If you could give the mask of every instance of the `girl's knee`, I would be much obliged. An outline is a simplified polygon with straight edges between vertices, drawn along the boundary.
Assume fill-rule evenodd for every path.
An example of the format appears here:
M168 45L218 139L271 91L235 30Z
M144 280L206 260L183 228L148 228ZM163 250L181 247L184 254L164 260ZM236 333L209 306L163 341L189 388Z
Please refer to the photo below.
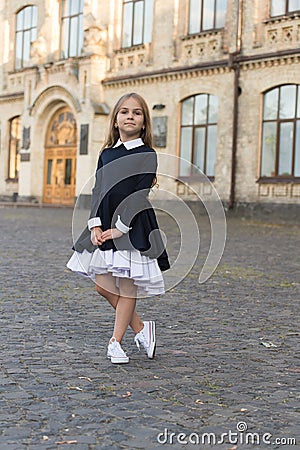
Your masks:
M119 293L115 286L103 286L102 284L96 283L96 290L98 294L109 300L117 296L118 298L119 294Z
M126 279L122 279L121 281L120 279L120 295L124 297L136 299L137 293L137 288L134 284L133 280Z
M96 289L97 293L103 296L104 296L105 292L105 289L103 287L96 283Z

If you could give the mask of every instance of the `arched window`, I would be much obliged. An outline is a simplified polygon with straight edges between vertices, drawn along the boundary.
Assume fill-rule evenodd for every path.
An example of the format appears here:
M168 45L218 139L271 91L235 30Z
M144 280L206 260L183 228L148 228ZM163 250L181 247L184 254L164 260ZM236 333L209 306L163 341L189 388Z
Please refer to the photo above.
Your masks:
M15 69L20 69L29 66L30 62L30 47L32 42L36 40L37 34L37 6L26 6L17 13L16 18L16 26L15 61Z
M17 181L19 172L20 155L19 155L21 139L21 120L19 116L12 118L9 122L9 136L8 159L8 179Z
M277 87L265 93L264 98L263 114L262 135L261 176L262 177L300 177L300 89L299 85L290 84Z
M181 108L181 121L180 144L180 155L183 159L180 163L179 176L192 176L194 171L191 166L183 160L186 160L194 165L209 177L214 177L215 173L216 150L217 138L218 104L218 97L208 94L197 94L182 101Z
M188 30L189 34L195 34L203 31L224 28L225 24L227 5L227 0L189 0L189 28Z
M122 35L122 48L124 48L147 43L151 42L152 38L153 14L153 0L123 0L123 12Z
M70 57L75 57L80 55L82 51L83 43L83 12L84 0L62 0L61 11L61 42L60 46L61 50L61 58L66 59Z
M297 11L300 11L300 0L271 0L270 5L270 16L272 17L276 16L287 15L293 13Z

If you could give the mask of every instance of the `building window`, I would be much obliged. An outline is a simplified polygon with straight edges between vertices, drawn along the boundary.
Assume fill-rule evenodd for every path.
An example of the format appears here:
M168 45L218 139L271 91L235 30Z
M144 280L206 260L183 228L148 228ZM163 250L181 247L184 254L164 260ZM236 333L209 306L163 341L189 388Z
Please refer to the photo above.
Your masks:
M15 56L15 69L20 69L24 67L28 67L30 64L30 51L31 43L36 40L37 34L37 6L27 6L18 12L16 16L16 33Z
M75 57L80 55L82 51L83 43L83 10L84 0L62 0L61 13L61 42L60 46L61 50L61 58L66 59L70 57Z
M188 98L182 102L181 109L180 158L179 176L190 176L200 171L210 177L214 177L215 171L217 136L218 106L218 99L216 96L207 94L200 94Z
M300 0L271 0L270 9L270 17L285 15L290 14L294 12L300 11Z
M227 0L189 0L189 26L188 30L189 34L194 34L199 33L203 31L224 28L225 24L227 4Z
M122 36L122 48L124 48L151 42L152 38L153 12L153 0L123 0L123 13Z
M291 84L278 87L267 92L264 96L262 135L261 177L300 177L300 90L299 85L293 85Z
M9 122L9 138L8 161L8 180L18 180L20 157L19 150L20 152L21 134L21 123L20 116L12 118Z

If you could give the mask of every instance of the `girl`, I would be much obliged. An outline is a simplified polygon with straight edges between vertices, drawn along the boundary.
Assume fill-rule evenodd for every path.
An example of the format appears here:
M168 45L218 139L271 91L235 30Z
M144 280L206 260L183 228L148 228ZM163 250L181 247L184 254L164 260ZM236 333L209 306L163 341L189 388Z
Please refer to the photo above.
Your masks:
M157 156L152 147L152 137L150 113L145 100L137 93L129 93L120 98L112 111L109 129L109 134L99 158L96 173L96 179L92 194L90 218L87 227L74 245L74 253L66 266L72 270L95 279L97 292L106 298L115 310L115 320L113 334L109 342L107 354L112 363L126 363L130 360L121 347L122 339L129 324L135 334L135 341L138 347L142 344L149 358L154 358L156 343L154 321L142 321L135 309L137 295L144 294L148 296L164 293L164 284L161 271L166 270L170 267L167 254L162 241L154 211L148 199L149 190L156 182Z

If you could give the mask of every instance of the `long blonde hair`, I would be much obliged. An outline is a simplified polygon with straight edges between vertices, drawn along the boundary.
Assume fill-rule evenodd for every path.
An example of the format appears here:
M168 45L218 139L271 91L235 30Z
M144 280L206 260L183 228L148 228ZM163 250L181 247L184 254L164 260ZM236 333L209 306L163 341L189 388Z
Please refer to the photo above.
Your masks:
M120 137L119 130L115 126L116 119L117 115L120 110L123 103L127 100L132 97L139 102L143 112L144 118L144 129L141 130L141 134L140 136L146 146L152 148L153 144L152 131L152 127L150 113L149 108L144 98L138 94L133 92L124 95L118 100L113 109L110 116L109 128L108 129L108 134L102 149L112 147L114 146Z

